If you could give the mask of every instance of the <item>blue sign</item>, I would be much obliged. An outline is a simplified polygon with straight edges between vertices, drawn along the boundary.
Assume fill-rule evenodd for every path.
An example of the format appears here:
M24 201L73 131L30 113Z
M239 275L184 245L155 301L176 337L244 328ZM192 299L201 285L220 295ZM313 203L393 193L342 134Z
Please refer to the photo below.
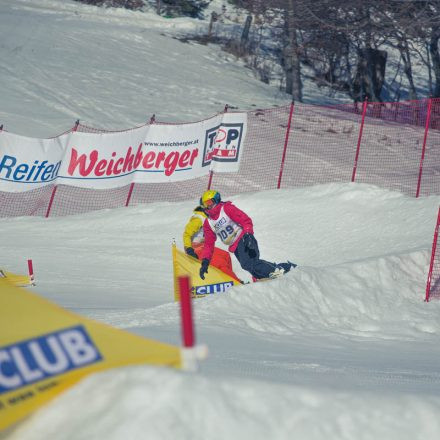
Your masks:
M14 390L38 381L62 374L101 361L102 357L86 330L83 326L80 325L20 342L4 347L0 347L0 394Z
M193 291L194 290L196 295L205 295L209 294L222 293L226 291L234 285L234 283L230 281L226 282L207 285L197 286L193 287Z

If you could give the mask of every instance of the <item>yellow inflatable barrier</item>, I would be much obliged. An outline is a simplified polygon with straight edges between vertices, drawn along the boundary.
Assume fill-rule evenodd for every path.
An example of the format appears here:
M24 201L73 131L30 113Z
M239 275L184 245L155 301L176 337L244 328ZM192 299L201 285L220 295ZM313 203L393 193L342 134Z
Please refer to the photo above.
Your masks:
M173 242L172 249L174 280L174 300L179 302L180 298L178 284L178 276L189 276L191 284L191 294L192 298L198 298L213 294L222 293L226 291L234 285L240 285L241 283L213 266L209 266L208 272L203 280L199 277L200 265L200 261L194 258L189 256L184 252L177 249L176 244Z
M16 286L23 287L34 286L35 284L32 276L26 275L21 275L6 271L7 270L0 269L0 279L4 279L12 284Z
M73 385L86 375L106 369L137 364L147 364L183 368L183 353L179 347L147 339L80 316L66 310L35 294L15 286L9 281L13 278L6 273L0 280L0 430L5 429L22 419L67 388Z

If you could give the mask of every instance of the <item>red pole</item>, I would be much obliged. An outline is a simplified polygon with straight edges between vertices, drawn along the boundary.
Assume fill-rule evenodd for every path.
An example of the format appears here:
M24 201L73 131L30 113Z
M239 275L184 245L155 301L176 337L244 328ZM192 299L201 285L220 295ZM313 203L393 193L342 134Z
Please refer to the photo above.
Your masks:
M356 173L359 155L362 136L366 112L368 103L367 99L365 99L363 104L363 108L362 115L360 131L359 131L357 147L356 152L354 165L352 173L352 177L351 181L354 182Z
M29 259L27 260L28 264L28 270L31 282L32 284L34 280L34 278L33 265L32 260L33 259Z
M181 313L182 338L184 347L189 348L194 347L195 341L193 321L192 312L191 295L190 288L190 281L188 276L179 276L178 278L179 286Z
M432 247L431 259L430 264L427 281L425 296L425 301L427 302L429 301L430 293L431 281L433 268L436 251L437 242L439 230L440 222L440 206L439 208L437 222L435 229Z
M426 119L425 124L424 140L423 141L422 152L419 169L419 173L416 194L416 198L420 197L419 196L421 184L422 175L423 163L425 155L426 147L427 140L430 122L432 105L432 99L431 97L428 101L428 106Z
M125 206L126 207L128 207L130 202L131 198L135 183L133 181L130 185L129 190L126 201ZM150 118L149 124L153 124L156 122L155 115L154 113Z
M212 181L213 175L213 171L210 171L208 183L207 190L210 190L211 188Z
M55 185L52 192L48 207L46 213L45 217L47 218L49 217L52 206L55 196L57 189L57 185ZM80 123L80 119L76 120L74 127L72 127L71 131L74 132L76 132Z
M126 201L125 206L126 207L128 207L131 199L132 194L135 184L133 181L130 185ZM156 122L155 115L156 114L153 114L150 119L149 124L153 124Z
M213 177L214 172L211 170L209 174L209 177L207 189L210 190L211 188ZM228 112L228 104L226 104L224 108L224 113Z
M290 132L291 124L294 108L294 101L292 101L290 107L290 109L288 123L286 131L285 139L283 153L281 163L279 176L278 180L277 189L280 189L281 182L284 166L287 148L289 137Z
M131 197L134 187L135 183L133 181L130 185L129 191L127 197L125 205L125 207L128 207Z
M51 209L55 196L57 190L57 186L55 185L52 192L48 207L46 213L45 217L48 218L50 213Z

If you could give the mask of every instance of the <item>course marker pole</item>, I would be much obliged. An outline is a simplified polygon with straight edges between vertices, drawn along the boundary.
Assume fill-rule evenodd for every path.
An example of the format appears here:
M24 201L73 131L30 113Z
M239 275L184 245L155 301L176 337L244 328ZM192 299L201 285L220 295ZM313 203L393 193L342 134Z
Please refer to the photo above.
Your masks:
M33 264L32 259L29 259L27 260L28 264L28 270L31 283L34 284L34 277Z
M179 291L181 310L181 316L182 338L183 346L181 350L182 360L182 367L185 371L196 372L199 365L198 361L206 359L208 353L208 349L206 345L195 345L194 322L193 324L192 303L190 283L190 278L187 276L179 276L178 279Z
M190 281L188 276L181 276L178 278L179 284L180 297L181 311L181 318L182 334L183 346L187 348L193 347L195 342L193 321L192 312L192 307L190 289Z

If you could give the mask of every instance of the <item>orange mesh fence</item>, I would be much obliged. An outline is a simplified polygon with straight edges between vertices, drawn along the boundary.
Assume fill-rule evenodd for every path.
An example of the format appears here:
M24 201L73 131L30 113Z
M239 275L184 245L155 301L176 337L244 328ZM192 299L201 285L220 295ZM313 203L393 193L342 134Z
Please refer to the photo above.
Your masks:
M432 245L431 258L428 273L426 289L425 300L428 301L433 298L440 299L440 247L438 244L438 239L440 224L440 209L439 207L436 226L434 232L434 236Z
M0 217L34 216L45 216L53 189L53 185L49 185L41 188L19 193L0 192Z
M325 107L318 107L300 104L295 106L289 142L287 146L286 158L281 183L281 188L305 186L335 182L350 182L361 120L360 114L352 114L343 111L345 106Z
M379 103L371 103L367 106L355 182L374 184L378 186L400 191L414 197L416 193L424 135L424 127L416 125L404 124L381 118L382 113L385 114L387 104ZM404 120L410 120L411 114L405 115L404 110L413 113L414 108L404 108L400 113Z
M244 192L276 189L279 175L284 143L291 105L272 109L258 109L248 113L248 131L246 137L246 143L240 162L240 171L236 173L218 173L213 175L210 186L226 196Z

